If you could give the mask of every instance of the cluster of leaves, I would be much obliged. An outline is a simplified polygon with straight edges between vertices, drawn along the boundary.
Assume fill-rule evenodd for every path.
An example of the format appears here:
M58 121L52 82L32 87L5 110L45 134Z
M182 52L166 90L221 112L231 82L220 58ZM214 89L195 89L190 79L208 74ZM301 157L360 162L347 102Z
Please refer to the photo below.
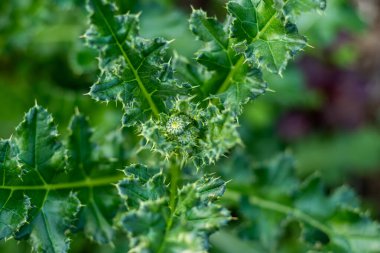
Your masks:
M207 175L193 183L187 184L179 189L175 200L170 198L170 193L165 184L165 177L162 171L157 173L154 169L139 165L132 165L125 170L126 178L118 184L118 189L122 197L126 199L127 204L130 211L121 215L120 219L122 227L131 234L131 247L130 252L203 252L208 249L208 235L216 230L230 219L229 211L213 202L223 195L226 185L225 181Z
M113 167L113 162L104 160L97 152L95 144L91 142L91 130L85 117L80 114L76 114L71 121L70 128L71 133L66 141L65 145L59 140L57 131L51 115L43 108L37 105L26 114L23 122L17 127L15 135L10 139L0 141L0 169L2 177L2 184L0 188L1 208L0 236L3 240L12 236L18 240L30 238L34 250L38 252L66 252L69 247L69 241L68 232L73 229L83 229L88 237L101 243L109 243L113 235L112 220L119 208L121 202L116 190L111 184L122 178L119 171Z
M111 243L117 230L117 223L131 234L131 252L139 252L144 249L155 253L159 248L163 251L190 247L194 239L203 243L193 245L198 249L207 247L206 240L208 234L227 222L230 218L229 211L214 203L223 194L226 182L211 176L206 176L192 183L187 184L178 190L177 201L170 200L163 172L156 172L141 165L132 165L125 169L125 174L120 171L119 162L113 157L105 157L102 151L91 141L92 131L85 117L78 113L73 117L69 128L70 134L63 144L60 140L51 115L43 108L37 105L27 113L23 122L18 126L14 137L0 141L0 172L1 176L0 197L1 201L0 230L0 239L13 237L18 240L29 239L35 252L67 252L70 243L69 234L74 232L83 231L88 238L101 244ZM176 236L182 233L182 241L178 241ZM169 206L169 200L174 202Z
M77 112L71 121L69 137L63 140L59 137L51 115L37 104L26 114L24 120L16 129L16 134L9 139L0 141L0 173L2 181L0 188L0 238L29 239L35 252L67 252L70 245L70 234L83 231L87 238L101 244L112 244L116 233L124 231L129 243L128 252L206 252L210 247L207 237L231 220L230 212L216 202L224 193L227 184L222 180L200 172L194 175L195 170L213 163L241 141L238 132L238 117L242 112L244 104L266 91L268 86L263 77L264 71L281 74L290 59L307 45L306 39L298 33L294 20L296 15L312 10L323 10L326 4L324 0L251 0L231 1L227 3L227 18L223 23L209 17L201 10L193 10L190 20L190 29L206 46L195 54L197 63L178 55L170 56L167 49L169 42L162 38L146 39L139 35L139 14L122 13L115 2L100 0L89 0L90 26L84 36L87 44L99 51L99 78L88 93L93 99L104 102L116 101L122 104L124 113L122 123L125 128L136 130L141 137L140 148L153 150L152 158L157 154L165 158L164 162L154 160L162 168L154 168L139 164L129 165L115 154L106 152L92 141L92 131L85 116ZM288 173L278 167L262 170L262 178L250 183L251 187L261 186L266 189L249 198L252 205L277 208L281 215L267 219L268 223L286 220L283 216L294 214L296 220L304 220L310 216L311 223L306 221L307 233L322 239L317 241L335 248L357 252L365 246L345 246L341 238L333 238L333 226L339 226L345 218L341 213L337 198L345 197L346 193L327 199L320 195L314 180L301 187ZM275 204L262 201L259 193L265 194L273 192ZM315 225L316 218L333 222L327 226ZM255 226L255 235L267 236L260 226ZM330 211L315 209L315 205L327 204ZM184 177L183 167L194 171L189 178ZM273 231L280 228L273 223L263 228ZM349 225L361 227L362 214L358 213L358 222ZM278 188L271 176L280 179ZM306 213L294 211L295 206Z
M295 25L291 21L295 15L301 12L302 6L306 6L305 11L315 8L324 9L325 1L307 1L300 3L292 1L250 1L232 1L227 4L228 16L224 24L206 15L202 10L193 10L190 20L190 28L197 38L205 43L205 48L196 53L198 64L179 56L172 61L166 52L168 42L161 38L145 39L139 36L139 15L129 14L119 14L116 5L99 1L90 1L89 8L91 12L91 27L84 36L89 45L99 50L99 65L101 73L97 82L91 89L90 94L94 99L106 102L117 101L123 103L125 114L122 122L127 127L138 126L148 146L168 158L177 156L186 161L191 160L198 166L213 163L228 150L240 142L236 129L238 125L237 118L242 110L242 105L266 91L267 85L262 76L262 71L269 71L281 74L290 59L307 45L305 38L299 34Z
M370 214L362 209L360 201L353 190L346 185L329 191L323 184L318 174L314 174L302 181L296 176L294 158L288 153L282 154L267 162L255 164L240 153L236 153L234 157L221 169L226 177L235 178L229 185L226 199L233 201L230 208L237 208L239 223L228 233L237 235L242 241L246 240L257 242L255 246L256 252L363 252L374 253L379 251L380 224L370 218Z

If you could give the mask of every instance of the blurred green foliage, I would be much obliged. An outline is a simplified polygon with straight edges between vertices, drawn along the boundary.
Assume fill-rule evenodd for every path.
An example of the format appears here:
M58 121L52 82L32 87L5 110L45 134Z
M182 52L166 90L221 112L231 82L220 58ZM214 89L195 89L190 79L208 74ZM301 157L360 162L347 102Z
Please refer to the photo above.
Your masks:
M86 13L83 0L12 0L14 1L0 1L0 138L8 137L27 109L33 105L36 100L54 115L61 131L65 129L75 108L89 116L92 124L97 126L95 139L101 137L120 126L120 110L113 110L119 105L111 104L105 106L95 102L83 94L87 93L96 76L96 53L84 46L80 38L84 32L87 24ZM369 116L353 128L343 129L338 125L326 125L323 117L317 116L330 109L326 104L329 94L319 88L312 87L308 82L306 72L301 68L303 63L301 58L283 73L283 78L265 73L273 91L248 105L241 120L241 133L247 150L253 157L255 161L266 159L286 149L291 149L297 160L297 172L304 177L315 171L321 171L321 175L332 184L341 183L352 175L370 173L379 169L380 159L380 134L378 126ZM326 13L303 16L298 21L300 29L309 39L309 44L314 48L306 52L312 60L343 71L343 75L351 70L359 54L352 38L365 34L365 24L348 0L329 0ZM146 37L164 36L168 39L175 39L171 45L173 50L181 49L181 53L190 57L199 46L187 28L188 9L178 10L174 5L182 6L180 2L166 0L156 1L121 1L125 10L142 11L141 34ZM222 249L215 248L213 252L256 252L261 246L247 241L241 242L238 236L222 232L215 237ZM281 118L294 111L306 117L306 127L302 117L301 127L296 129L294 134L286 130L284 135L281 131ZM84 246L80 239L72 246L79 252L119 252L123 248ZM0 252L16 252L14 240L0 246ZM204 3L197 1L196 5L203 5L220 17L223 9L213 10L214 2ZM28 247L22 243L18 248L21 252L28 252ZM248 178L243 174L236 182L243 182ZM317 72L310 78L316 78L325 72ZM341 85L335 80L330 80L331 85ZM291 121L294 125L301 121Z

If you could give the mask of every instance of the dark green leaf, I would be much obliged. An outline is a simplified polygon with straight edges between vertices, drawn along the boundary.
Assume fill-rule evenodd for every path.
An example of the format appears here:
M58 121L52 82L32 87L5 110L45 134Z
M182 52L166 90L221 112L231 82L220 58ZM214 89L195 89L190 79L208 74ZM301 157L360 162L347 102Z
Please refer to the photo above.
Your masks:
M70 126L71 132L68 143L68 149L65 153L63 144L59 141L56 127L50 114L40 106L36 105L25 115L25 119L17 128L15 136L9 140L0 141L0 171L2 182L0 189L0 234L2 239L12 237L16 239L30 239L33 249L38 252L67 252L70 240L68 236L71 230L83 229L88 237L100 243L109 243L113 238L114 230L112 226L112 221L118 210L120 202L116 189L112 184L120 180L123 176L117 171L111 171L103 168L101 162L95 159L94 150L95 145L91 141L91 131L87 121L84 116L78 113L73 119Z

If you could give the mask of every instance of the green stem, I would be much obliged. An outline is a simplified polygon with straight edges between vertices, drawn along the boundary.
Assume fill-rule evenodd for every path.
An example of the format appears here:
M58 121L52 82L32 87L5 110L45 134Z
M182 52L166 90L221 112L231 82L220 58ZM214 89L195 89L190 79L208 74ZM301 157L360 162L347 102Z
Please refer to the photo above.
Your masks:
M180 173L180 166L176 165L173 165L171 168L171 180L170 185L171 183L170 192L170 199L169 206L173 213L175 211L176 201L177 192L178 188L178 184Z
M169 204L170 212L171 212L166 224L165 233L160 246L157 252L158 253L163 253L165 248L166 240L166 238L172 226L176 210L176 204L178 189L178 183L182 166L183 165L179 166L176 162L171 166L170 171L171 175L170 190L170 197Z
M231 84L235 74L240 69L244 62L244 56L240 57L236 64L232 66L232 67L229 73L224 81L218 90L217 93L218 94L222 93L227 90L230 86L230 84Z
M251 195L249 198L250 203L254 205L258 206L264 209L273 211L281 213L287 215L292 215L306 223L320 230L329 236L331 236L334 232L328 227L322 223L310 216L310 215L306 214L300 210L274 202ZM241 196L238 192L226 191L225 196L229 199L238 200Z
M275 202L261 198L256 196L250 195L249 198L249 202L253 205L257 206L263 209L269 210L287 215L291 215L302 221L307 224L325 233L332 239L334 235L343 236L355 240L368 240L366 239L375 240L379 238L377 236L357 234L352 234L335 231L320 221L298 209ZM241 196L241 192L234 190L229 189L223 196L227 199L236 202L238 202Z

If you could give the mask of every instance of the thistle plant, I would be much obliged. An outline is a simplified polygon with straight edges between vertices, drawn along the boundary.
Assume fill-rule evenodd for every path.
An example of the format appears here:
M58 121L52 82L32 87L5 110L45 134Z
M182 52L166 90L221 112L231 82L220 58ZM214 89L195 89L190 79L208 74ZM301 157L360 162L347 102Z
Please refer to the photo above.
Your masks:
M139 36L139 14L121 12L116 2L103 0L89 0L87 6L89 13L89 28L83 36L85 43L99 52L99 77L87 94L97 101L106 103L115 102L122 105L123 114L120 125L139 138L135 155L145 152L134 164L104 150L101 145L93 142L93 132L88 119L77 110L71 120L68 138L61 138L51 115L38 104L29 110L11 138L0 141L0 239L28 240L35 252L70 252L70 239L73 234L82 233L90 240L100 244L118 245L117 234L128 240L128 252L207 252L211 249L210 235L236 220L227 207L242 204L240 223L236 230L259 242L258 252L380 252L379 225L369 219L369 215L361 211L359 202L351 190L342 187L329 197L323 191L321 182L315 176L301 184L292 172L291 159L286 155L258 168L234 163L233 150L244 143L239 134L239 117L244 110L244 105L269 90L270 85L264 79L264 71L281 75L290 60L308 45L305 37L299 34L295 22L297 16L310 11L323 11L326 6L325 0L249 0L229 1L226 6L227 13L223 22L198 9L193 9L189 22L190 29L203 44L194 59L187 59L178 52L174 55L169 49L170 42L162 38L147 39ZM245 191L218 172L218 160L232 158L224 166L237 171L245 169L255 180L249 181ZM296 246L296 251L288 251L289 247L281 241L285 229L294 223L305 229L293 242ZM214 248L218 248L222 233L212 238ZM250 226L254 227L254 235L249 234ZM212 167L217 173L210 173Z

